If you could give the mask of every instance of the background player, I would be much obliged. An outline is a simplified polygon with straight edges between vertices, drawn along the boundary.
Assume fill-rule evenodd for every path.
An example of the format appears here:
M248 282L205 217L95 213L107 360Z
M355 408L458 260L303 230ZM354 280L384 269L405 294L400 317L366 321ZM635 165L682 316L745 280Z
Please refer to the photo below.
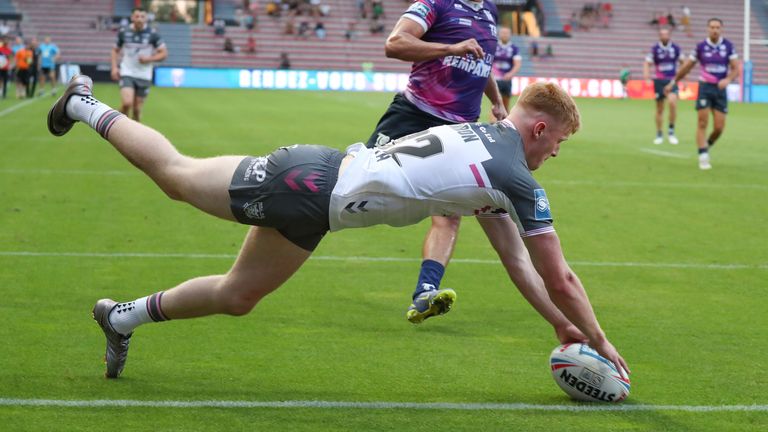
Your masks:
M112 79L119 82L121 97L121 112L125 114L132 112L132 119L140 121L141 111L152 81L153 63L164 60L168 54L165 44L156 30L148 27L146 11L142 8L134 8L131 15L131 24L127 27L121 28L118 34L116 45L111 51L111 75ZM118 61L122 53L122 58L118 67Z
M509 111L512 88L511 79L517 74L521 67L522 63L522 57L519 53L519 48L511 42L511 30L507 27L500 27L498 30L498 43L495 54L493 65L493 72L505 109ZM491 112L491 121L497 120Z
M45 37L43 43L38 46L37 50L39 54L39 58L41 71L40 76L40 94L44 95L44 87L47 79L50 81L51 96L55 95L56 77L56 65L59 60L61 53L57 45L51 42L51 37Z
M397 22L386 42L385 49L387 56L413 63L406 90L396 96L378 123L366 146L386 145L390 141L434 126L476 121L480 115L483 93L489 98L492 104L492 113L499 120L506 116L506 110L491 72L497 41L497 7L489 0L416 0ZM448 312L455 298L453 290L440 290L439 286L455 245L460 218L432 217L432 225L425 239L422 253L423 259L412 302L405 316L412 322L417 323L430 316Z
M643 71L646 82L650 82L650 65L654 65L654 71L653 82L656 101L656 113L655 117L656 129L656 137L653 142L658 145L663 144L663 137L662 128L665 98L668 102L669 110L668 140L670 144L677 145L679 141L675 135L674 127L676 119L677 103L679 90L675 83L668 95L663 88L674 78L677 71L678 63L682 63L680 46L670 41L670 31L663 27L659 32L659 42L653 45L645 60Z
M719 18L711 18L708 22L708 38L699 43L673 79L665 88L665 93L670 93L676 83L686 77L698 60L700 65L699 89L696 104L698 119L696 138L699 156L699 168L703 170L711 169L709 148L713 146L724 130L726 117L728 110L727 87L740 73L740 67L737 60L738 56L732 43L721 36L723 23ZM706 135L710 111L713 118L713 129L708 138Z
M90 78L77 75L48 114L48 130L55 135L65 135L76 121L84 121L106 139L129 161L147 174L169 197L186 202L213 216L256 226L252 227L229 274L195 278L172 288L123 304L105 298L95 303L94 316L107 338L107 377L117 378L124 368L130 337L139 324L217 314L246 315L261 299L284 283L308 258L327 231L381 224L400 226L413 224L433 214L475 215L508 211L518 226L527 248L516 248L514 260L535 265L535 272L517 275L529 282L518 285L526 298L554 326L561 341L588 340L592 347L627 373L630 369L602 331L581 283L565 261L552 220L546 195L530 173L559 152L560 144L579 129L580 117L574 102L566 92L552 83L536 83L525 89L507 118L496 124L465 124L432 128L383 148L369 149L360 143L349 147L346 155L332 148L311 145L283 147L265 157L223 156L199 160L182 155L160 133L131 120L92 97ZM501 240L521 244L518 235ZM367 211L349 212L366 205ZM431 175L438 169L442 176Z

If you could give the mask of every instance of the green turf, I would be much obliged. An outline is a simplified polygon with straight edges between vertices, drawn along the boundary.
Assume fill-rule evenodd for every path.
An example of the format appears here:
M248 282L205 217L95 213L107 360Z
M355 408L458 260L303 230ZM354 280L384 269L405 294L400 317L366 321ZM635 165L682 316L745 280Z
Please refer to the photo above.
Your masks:
M518 295L498 264L455 262L448 269L444 285L457 288L459 299L450 315L414 327L404 320L426 224L400 229L385 227L345 231L327 236L315 254L322 257L366 256L414 259L406 262L314 260L245 318L218 317L145 326L137 331L124 377L114 382L102 379L103 336L90 318L90 306L100 297L131 299L169 287L194 276L226 272L247 228L218 220L168 199L86 126L78 125L66 138L50 138L43 123L52 98L45 97L0 117L0 252L219 254L210 258L34 256L0 254L0 398L277 401L284 400L572 404L551 379L547 364L549 352L557 343L551 330ZM726 131L712 153L714 170L699 172L693 143L695 114L691 102L682 102L678 124L679 146L655 146L652 101L579 100L584 126L536 175L547 190L566 255L586 286L603 327L633 368L633 387L627 405L767 405L765 343L768 338L768 260L764 227L768 206L768 157L763 137L768 136L768 106L732 104ZM478 411L273 408L39 408L0 407L0 430L91 430L112 421L127 430L518 430L766 430L768 413L687 413L676 411L581 413L526 411ZM223 154L264 154L283 144L318 143L339 147L366 139L392 95L382 94L155 89L145 106L145 122L166 134L182 151L199 157ZM455 258L491 260L495 256L474 220L464 220ZM115 85L96 85L97 97L114 106L119 98ZM0 112L20 102L0 100ZM733 263L734 268L706 267Z

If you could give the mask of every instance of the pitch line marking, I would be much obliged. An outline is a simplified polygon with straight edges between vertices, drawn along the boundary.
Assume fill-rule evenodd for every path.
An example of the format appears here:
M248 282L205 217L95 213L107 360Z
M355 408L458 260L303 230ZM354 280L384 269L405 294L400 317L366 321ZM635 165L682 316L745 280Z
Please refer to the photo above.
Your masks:
M693 189L731 189L736 188L749 189L768 190L768 184L749 183L745 184L685 183L668 182L612 181L584 180L572 180L542 179L541 182L545 184L575 186L628 187L680 188ZM102 170L72 169L68 170L52 169L32 169L0 168L0 174L37 175L97 175L120 176L139 176L143 175L141 172L132 170Z
M235 259L236 255L228 254L180 253L171 253L113 252L109 253L87 252L45 252L23 251L0 251L0 256L23 257L71 257L94 258L145 258L149 259L158 258L209 259ZM604 262L582 261L569 261L569 264L577 266L608 267L632 267L698 269L731 270L753 269L768 270L768 264L747 264L739 263L717 264L695 263L665 263L643 262ZM371 262L421 262L419 258L397 257L340 256L318 255L309 257L311 260L322 261L348 261ZM455 258L450 261L454 263L488 265L496 265L501 263L497 260L487 259Z
M669 157L683 159L691 159L689 156L656 149L641 148L640 151L651 154L665 157Z
M375 402L327 401L298 400L292 401L252 401L220 400L184 401L164 400L149 401L135 400L113 400L109 399L95 400L24 399L0 398L0 406L90 408L115 407L170 408L288 408L393 410L397 409L424 410L484 411L488 410L503 411L539 411L596 412L669 411L694 412L700 413L713 412L768 412L768 405L653 405L645 404L589 405L585 404L559 405L516 403L457 403Z
M35 102L40 98L38 97L33 97L35 98L25 100L25 101L15 104L9 107L2 111L0 111L0 117L2 117L30 104Z

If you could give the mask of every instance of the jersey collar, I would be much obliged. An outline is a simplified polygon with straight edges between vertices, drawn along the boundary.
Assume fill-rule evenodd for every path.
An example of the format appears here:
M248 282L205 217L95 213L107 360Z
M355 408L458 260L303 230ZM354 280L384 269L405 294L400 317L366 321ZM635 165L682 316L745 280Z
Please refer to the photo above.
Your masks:
M457 0L461 3L462 3L476 12L482 10L484 7L484 1L477 2L469 0Z
M723 42L723 38L722 35L715 44L713 44L708 36L705 40L707 44L714 48L716 48L722 44Z

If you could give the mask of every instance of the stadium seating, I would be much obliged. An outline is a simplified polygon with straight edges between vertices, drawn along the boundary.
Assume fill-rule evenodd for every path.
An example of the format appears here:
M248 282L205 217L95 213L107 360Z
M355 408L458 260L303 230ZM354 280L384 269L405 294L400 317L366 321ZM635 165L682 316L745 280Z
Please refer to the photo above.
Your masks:
M635 79L642 79L642 64L646 53L657 39L656 28L648 24L653 12L672 12L678 20L681 14L681 3L670 6L670 2L659 0L621 0L613 2L613 16L609 28L605 29L598 26L589 31L573 31L573 38L541 38L538 42L540 47L552 44L554 57L534 61L534 74L539 76L595 78L617 78L624 65L629 67ZM688 54L706 35L706 20L711 17L720 17L724 22L724 35L734 43L738 54L743 53L743 0L698 0L687 4L691 9L691 25L694 37L689 37L680 31L673 33L673 39ZM754 82L759 83L768 83L768 47L752 46L751 50L754 67ZM562 21L567 23L572 12L580 10L584 4L585 0L557 0L558 12ZM754 38L765 38L765 33L757 17L753 14L751 30ZM691 78L696 78L693 71Z
M159 28L169 48L170 57L165 64L210 67L274 68L278 66L281 52L288 52L294 69L328 69L361 70L363 63L372 63L374 70L404 72L409 70L409 63L385 58L382 46L387 34L407 5L404 1L385 0L384 33L369 33L368 21L359 18L355 0L322 0L332 8L330 16L321 18L327 30L327 38L321 41L311 33L306 39L282 33L288 17L272 18L264 13L262 1L255 30L251 33L243 27L227 26L226 32L240 52L231 53L223 51L224 37L215 35L213 27L205 25L161 24ZM592 78L616 78L621 68L628 65L635 78L641 78L644 55L656 39L656 29L648 24L652 11L667 12L670 4L662 0L618 0L613 2L613 17L608 29L596 27L590 31L574 31L571 38L540 37L536 39L541 54L551 44L554 57L531 59L529 50L532 39L528 37L515 37L525 59L522 74L534 76ZM106 64L115 39L114 31L96 26L100 18L129 14L132 0L78 0L75 5L69 0L0 0L0 7L15 6L14 10L24 15L23 28L26 35L51 36L62 49L62 61ZM678 31L672 38L688 53L705 35L705 20L713 15L725 20L725 35L735 43L739 54L743 51L742 36L742 0L699 0L691 3L693 38ZM571 13L583 7L585 0L541 0L540 4L548 15L544 28L551 31L555 23L568 23ZM755 83L768 83L768 46L751 46ZM765 5L755 2L751 37L765 40L768 23ZM238 0L215 0L215 16L233 21ZM356 37L350 42L343 36L350 22L356 22ZM254 36L257 46L255 53L244 52L250 33ZM313 27L314 18L298 16L294 26L305 20ZM680 16L680 3L670 7L675 15Z

